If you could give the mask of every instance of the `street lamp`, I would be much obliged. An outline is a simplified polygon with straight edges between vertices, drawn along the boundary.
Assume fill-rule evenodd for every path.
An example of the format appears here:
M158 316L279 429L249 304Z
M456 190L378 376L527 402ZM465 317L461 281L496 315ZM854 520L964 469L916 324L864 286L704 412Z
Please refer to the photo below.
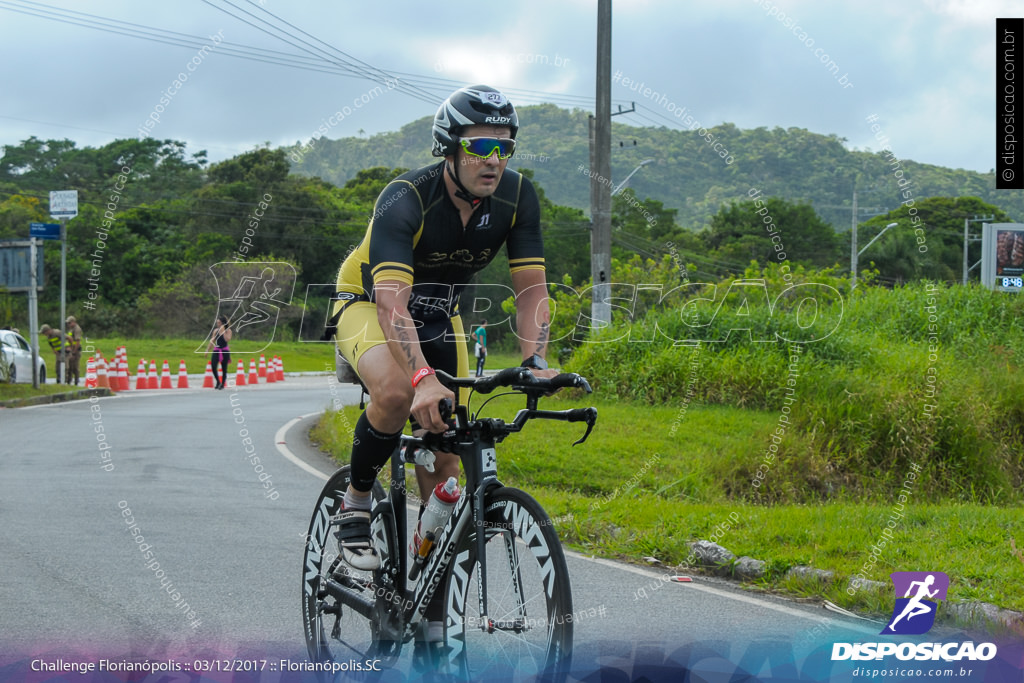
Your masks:
M853 233L851 247L852 277L851 292L856 287L857 277L858 257L869 247L876 241L889 229L898 225L898 222L892 222L884 227L881 231L862 248L858 252L856 249L856 233Z
M655 161L654 159L646 159L639 164L633 171L628 174L624 180L612 191L611 196L615 196L619 191L623 189L626 184L634 174L642 168L642 167Z

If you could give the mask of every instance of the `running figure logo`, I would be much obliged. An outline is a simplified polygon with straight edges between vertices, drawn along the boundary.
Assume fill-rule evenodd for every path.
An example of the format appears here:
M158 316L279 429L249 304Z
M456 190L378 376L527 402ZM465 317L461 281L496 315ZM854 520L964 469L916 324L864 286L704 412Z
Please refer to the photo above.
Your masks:
M892 618L881 634L917 635L926 633L933 626L937 609L937 601L946 599L949 582L948 576L942 572L895 572L890 575L894 584L897 597L895 603Z
M297 278L296 270L291 264L284 262L221 262L209 267L216 283L218 306L217 315L223 314L227 316L232 330L251 347L237 353L257 353L265 349L273 340L281 310L290 305ZM211 336L197 349L196 353L204 353L206 344Z

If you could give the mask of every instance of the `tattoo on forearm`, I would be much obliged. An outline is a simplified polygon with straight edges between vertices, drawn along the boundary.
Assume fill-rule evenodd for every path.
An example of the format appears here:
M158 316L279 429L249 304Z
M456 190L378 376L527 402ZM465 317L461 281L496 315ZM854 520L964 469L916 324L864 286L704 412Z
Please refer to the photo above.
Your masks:
M543 322L540 327L537 343L537 347L535 353L542 356L546 348L549 335L549 322Z
M417 364L411 339L406 328L393 325L393 329L396 333L395 338L399 343L406 357L409 368L414 372L417 368Z

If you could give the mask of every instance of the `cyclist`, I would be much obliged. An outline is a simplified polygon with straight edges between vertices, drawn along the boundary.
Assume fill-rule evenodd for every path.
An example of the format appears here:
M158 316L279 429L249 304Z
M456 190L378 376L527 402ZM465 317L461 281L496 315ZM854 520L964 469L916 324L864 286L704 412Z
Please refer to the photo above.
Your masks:
M447 429L437 406L444 399L454 400L454 395L433 376L434 367L457 376L468 376L466 337L459 312L459 296L473 274L487 266L502 245L506 245L517 309L517 329L525 367L533 368L538 378L555 376L545 363L550 318L546 287L538 197L528 178L505 168L513 153L519 125L515 108L501 92L482 84L456 90L439 107L433 121L433 156L444 157L441 162L398 176L380 194L363 241L340 267L329 335L334 330L339 350L354 368L369 392L370 403L355 425L351 461L351 482L344 500L344 510L334 519L343 560L356 569L373 570L380 562L370 539L371 488L377 475L399 443L403 427L411 414L417 427L438 433ZM422 500L427 500L435 485L459 474L458 457L438 452L433 474L418 466L416 474Z

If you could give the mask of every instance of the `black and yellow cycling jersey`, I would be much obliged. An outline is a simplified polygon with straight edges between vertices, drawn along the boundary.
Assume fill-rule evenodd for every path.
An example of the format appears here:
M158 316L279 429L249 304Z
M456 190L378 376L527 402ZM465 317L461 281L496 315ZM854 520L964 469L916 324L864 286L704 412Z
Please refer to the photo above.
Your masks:
M338 291L335 314L349 301L358 300L374 302L373 285L385 280L404 282L412 286L408 308L413 320L427 322L450 318L457 314L459 296L474 274L491 262L502 245L506 245L511 272L544 268L539 203L536 192L529 180L515 171L505 169L494 194L481 200L464 228L458 209L450 197L443 178L443 162L405 173L389 183L379 197L364 239L342 264L337 281Z

